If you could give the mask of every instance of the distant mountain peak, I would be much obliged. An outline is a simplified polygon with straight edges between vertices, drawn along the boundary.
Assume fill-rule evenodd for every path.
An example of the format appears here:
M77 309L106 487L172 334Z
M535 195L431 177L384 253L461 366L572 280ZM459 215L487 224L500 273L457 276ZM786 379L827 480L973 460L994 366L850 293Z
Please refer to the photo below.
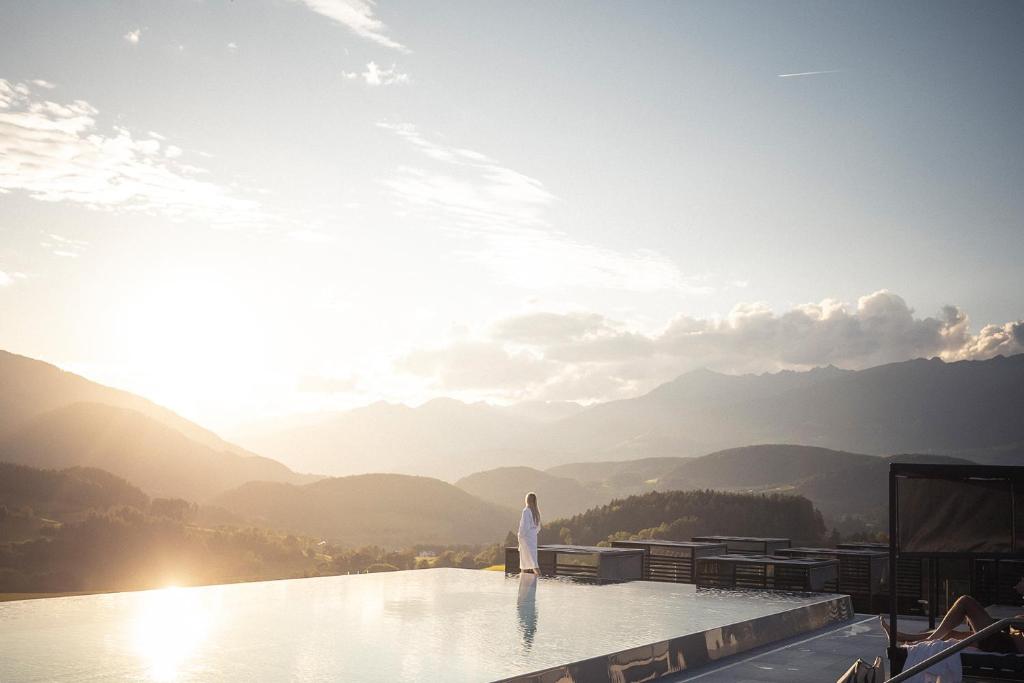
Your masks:
M455 407L466 407L471 405L457 399L442 396L433 398L420 405L419 408Z

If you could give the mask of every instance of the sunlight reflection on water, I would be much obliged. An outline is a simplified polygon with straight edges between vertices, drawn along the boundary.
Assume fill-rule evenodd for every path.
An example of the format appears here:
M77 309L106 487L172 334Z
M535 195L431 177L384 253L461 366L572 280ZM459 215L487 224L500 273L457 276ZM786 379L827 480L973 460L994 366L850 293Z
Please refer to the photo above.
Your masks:
M134 644L137 654L144 660L149 680L164 682L177 680L182 667L198 654L199 649L206 643L211 628L212 614L210 607L201 598L201 594L175 587L147 592L141 602L132 628Z

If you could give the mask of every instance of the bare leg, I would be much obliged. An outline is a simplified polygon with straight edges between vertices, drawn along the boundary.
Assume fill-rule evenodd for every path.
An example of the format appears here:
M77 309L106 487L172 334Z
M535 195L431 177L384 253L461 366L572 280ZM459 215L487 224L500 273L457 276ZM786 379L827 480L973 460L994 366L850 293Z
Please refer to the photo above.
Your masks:
M976 632L996 622L975 599L969 596L961 596L954 603L941 622L932 633L930 640L940 640L945 639L960 625L965 623L969 626L971 633Z
M969 596L961 596L953 605L939 624L934 630L916 634L908 634L897 632L897 641L909 643L931 640L962 639L996 621L992 618L977 601ZM880 617L882 628L888 635L891 627ZM968 633L954 630L965 623L969 628Z

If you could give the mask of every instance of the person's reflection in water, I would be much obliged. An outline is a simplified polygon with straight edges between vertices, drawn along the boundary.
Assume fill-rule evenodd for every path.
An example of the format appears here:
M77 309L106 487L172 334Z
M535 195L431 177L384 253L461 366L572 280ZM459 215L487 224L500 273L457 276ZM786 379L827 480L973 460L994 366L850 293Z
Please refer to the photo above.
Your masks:
M536 599L538 574L522 572L519 577L519 583L517 601L519 624L523 639L524 646L527 650L531 648L537 628L538 617Z

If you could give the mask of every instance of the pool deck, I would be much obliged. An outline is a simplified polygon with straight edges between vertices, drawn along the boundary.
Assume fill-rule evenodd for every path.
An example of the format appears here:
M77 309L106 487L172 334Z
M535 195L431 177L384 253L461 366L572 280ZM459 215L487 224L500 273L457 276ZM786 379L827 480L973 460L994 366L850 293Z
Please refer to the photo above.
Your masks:
M877 655L885 661L886 639L879 626L877 615L857 614L852 621L785 640L676 676L659 679L668 683L696 681L703 683L748 683L752 682L823 683L837 680L858 657L871 663ZM913 631L927 629L927 620L901 617L901 627Z

